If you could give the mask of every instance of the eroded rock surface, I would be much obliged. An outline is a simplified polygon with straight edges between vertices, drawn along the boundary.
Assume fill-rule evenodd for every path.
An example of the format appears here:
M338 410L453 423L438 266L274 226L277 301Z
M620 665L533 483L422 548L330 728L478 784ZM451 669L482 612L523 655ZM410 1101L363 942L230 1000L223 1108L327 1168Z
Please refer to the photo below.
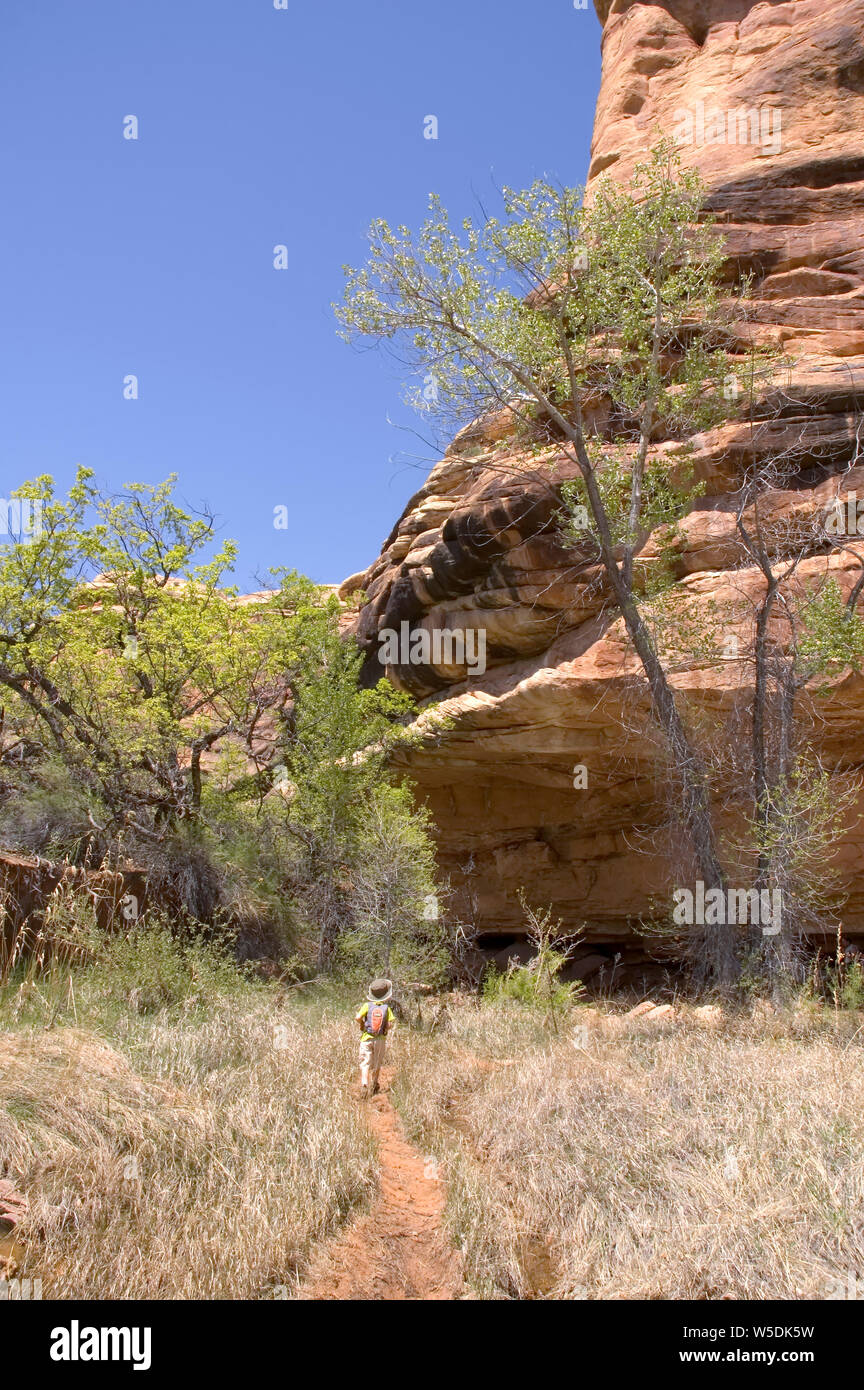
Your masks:
M556 525L557 489L570 470L552 446L539 458L518 453L505 417L461 434L407 507L373 566L344 584L343 593L366 590L356 633L368 652L368 674L377 677L381 629L485 628L487 669L483 676L446 662L388 667L389 676L421 696L436 694L451 725L410 758L411 770L434 811L443 865L462 895L462 907L499 947L523 924L517 891L554 908L570 927L587 924L587 938L621 954L624 965L644 953L636 926L670 890L670 847L658 798L666 754L649 732L632 677L635 668L618 625L603 616L603 584L589 557L562 545ZM745 464L762 455L791 450L800 466L794 487L768 499L778 516L825 507L836 495L864 497L864 467L858 467L864 366L864 0L665 1L601 0L604 62L589 171L626 181L660 134L681 138L684 162L699 167L727 238L730 276L743 269L754 273L754 331L781 346L792 362L757 428L734 421L693 441L705 494L685 524L678 560L682 599L697 606L758 596L762 579L744 567L735 535L733 495ZM861 763L864 679L853 674L839 680L814 711L826 764L853 768ZM692 661L673 678L713 713L746 708L750 666L733 658L719 670ZM837 857L851 892L846 928L864 932L861 832L852 817ZM807 559L801 575L832 572L847 593L859 570L853 554ZM578 765L587 767L587 787L573 786Z

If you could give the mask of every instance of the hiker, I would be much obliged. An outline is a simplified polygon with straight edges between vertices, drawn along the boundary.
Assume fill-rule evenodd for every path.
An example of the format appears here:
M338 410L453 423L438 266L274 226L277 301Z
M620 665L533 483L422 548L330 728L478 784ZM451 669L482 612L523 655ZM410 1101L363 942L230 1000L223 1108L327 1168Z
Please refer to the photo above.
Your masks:
M392 981L382 978L371 981L368 991L368 999L360 1008L355 1016L361 1027L360 1057L361 1079L361 1098L366 1099L369 1094L375 1095L380 1091L379 1076L384 1057L387 1033L395 1024L395 1016L389 1004L392 994Z

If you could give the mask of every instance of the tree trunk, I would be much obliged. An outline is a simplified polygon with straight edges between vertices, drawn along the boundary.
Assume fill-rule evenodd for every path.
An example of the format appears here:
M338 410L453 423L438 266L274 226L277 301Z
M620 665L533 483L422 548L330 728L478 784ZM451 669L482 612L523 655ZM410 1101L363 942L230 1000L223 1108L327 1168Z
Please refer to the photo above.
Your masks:
M623 574L616 560L607 518L590 460L579 458L577 449L577 457L600 538L602 558L628 633L647 678L653 712L668 741L681 780L682 792L681 821L690 840L698 869L706 888L725 888L726 878L717 853L708 785L704 766L686 732L664 669L633 596L632 581ZM734 982L738 973L737 955L734 928L728 924L710 928L710 933L693 933L691 957L697 974L724 987Z

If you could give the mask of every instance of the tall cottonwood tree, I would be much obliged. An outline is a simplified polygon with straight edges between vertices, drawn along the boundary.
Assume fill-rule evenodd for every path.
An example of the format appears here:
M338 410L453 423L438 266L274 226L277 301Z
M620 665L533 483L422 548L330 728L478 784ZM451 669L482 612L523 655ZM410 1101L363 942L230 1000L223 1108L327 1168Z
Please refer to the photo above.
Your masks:
M435 378L439 408L463 422L506 406L530 430L540 425L556 436L578 479L568 498L574 517L583 504L590 518L586 542L595 546L608 588L645 674L653 713L665 734L681 790L681 816L698 872L708 888L724 886L706 768L681 712L644 610L645 577L638 555L650 531L684 511L689 493L686 438L734 411L727 387L736 365L734 335L727 333L719 280L725 252L715 226L702 214L703 192L697 174L682 170L671 146L662 142L635 172L629 191L601 178L586 203L582 191L538 182L524 192L503 189L503 215L454 231L437 196L430 199L430 216L417 235L377 220L370 229L370 256L364 268L348 269L344 302L336 308L347 336L377 339ZM712 932L707 972L716 983L729 984L737 972L735 932L724 926ZM678 454L658 456L650 447L657 438L679 441ZM594 406L604 398L610 406L606 428L594 428Z

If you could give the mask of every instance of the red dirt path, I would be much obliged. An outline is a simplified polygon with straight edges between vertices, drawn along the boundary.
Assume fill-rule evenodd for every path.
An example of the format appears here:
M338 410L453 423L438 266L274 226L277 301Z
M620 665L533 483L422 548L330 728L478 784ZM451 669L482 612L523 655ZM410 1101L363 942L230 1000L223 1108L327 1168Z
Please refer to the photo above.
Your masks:
M451 1246L441 1223L446 1194L443 1183L434 1176L434 1166L405 1139L401 1123L388 1095L392 1073L387 1068L382 1072L383 1092L365 1103L379 1150L379 1192L370 1211L354 1219L318 1252L300 1295L304 1299L341 1300L449 1300L465 1297L458 1254Z

